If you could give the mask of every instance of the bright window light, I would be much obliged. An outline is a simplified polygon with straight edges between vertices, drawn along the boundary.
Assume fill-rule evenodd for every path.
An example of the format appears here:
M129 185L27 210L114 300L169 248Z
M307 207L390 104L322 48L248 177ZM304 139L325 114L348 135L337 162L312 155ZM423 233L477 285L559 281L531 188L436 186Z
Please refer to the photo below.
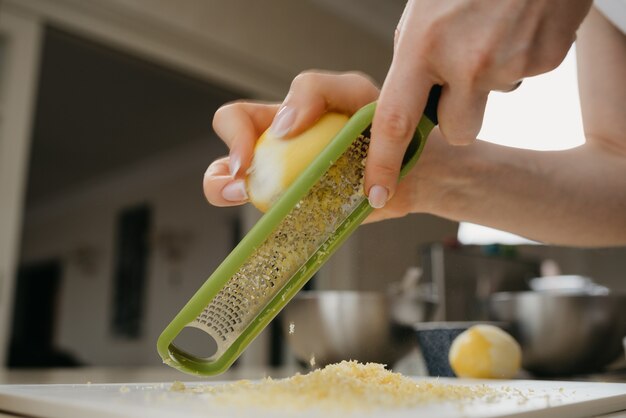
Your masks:
M481 140L511 147L538 150L560 150L572 148L583 144L585 140L583 131L577 82L575 48L572 47L562 64L551 72L524 80L522 85L515 91L510 93L491 93L489 99L482 128L479 134ZM461 223L457 237L462 244L488 244L493 243L516 244L532 242L515 235L469 223Z
M480 225L464 222L459 225L458 233L457 233L459 242L463 244L470 245L470 244L477 245L503 244L512 245L520 245L524 244L535 245L540 243L535 242L514 234Z

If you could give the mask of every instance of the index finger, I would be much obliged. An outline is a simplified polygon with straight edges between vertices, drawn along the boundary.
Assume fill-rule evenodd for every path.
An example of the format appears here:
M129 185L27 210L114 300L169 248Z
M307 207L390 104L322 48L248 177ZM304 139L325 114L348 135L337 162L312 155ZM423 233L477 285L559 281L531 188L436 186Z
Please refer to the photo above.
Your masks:
M380 208L392 197L395 192L399 176L400 166L405 152L423 112L430 88L434 83L428 75L424 67L414 56L415 50L411 44L400 34L390 69L383 85L372 124L372 138L366 164L365 177L365 187L373 207Z

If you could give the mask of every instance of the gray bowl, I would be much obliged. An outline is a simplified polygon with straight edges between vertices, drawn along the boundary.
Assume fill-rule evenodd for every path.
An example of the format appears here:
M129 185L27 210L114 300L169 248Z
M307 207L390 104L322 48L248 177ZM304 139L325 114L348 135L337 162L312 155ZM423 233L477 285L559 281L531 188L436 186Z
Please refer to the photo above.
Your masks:
M284 309L281 314L282 327L288 343L298 360L304 363L309 363L311 356L315 356L315 366L321 367L344 360L358 360L362 362L376 362L391 365L407 353L415 344L412 328L393 320L393 299L385 294L376 292L338 291L305 291L298 294ZM429 312L433 309L419 310L415 312ZM293 324L293 333L290 333L290 324ZM416 322L421 319L426 318L416 318Z
M503 292L492 295L489 301L490 316L495 320L511 322L513 335L519 340L523 353L523 368L537 375L567 375L598 372L621 355L622 338L626 335L626 295L615 294L601 295L567 294L548 292Z

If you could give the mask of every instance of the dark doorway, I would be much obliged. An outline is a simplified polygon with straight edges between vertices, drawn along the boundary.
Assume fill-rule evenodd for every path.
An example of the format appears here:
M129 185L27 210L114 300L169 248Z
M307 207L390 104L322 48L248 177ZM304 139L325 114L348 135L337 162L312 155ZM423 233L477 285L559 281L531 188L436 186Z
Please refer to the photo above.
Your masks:
M13 368L64 367L78 366L79 362L71 355L54 347L54 329L57 310L57 302L62 276L62 265L60 260L48 260L41 262L22 265L18 270L14 302L11 340L8 361L8 366Z
M115 287L113 308L113 333L117 336L129 338L140 338L142 329L144 309L144 302L147 283L150 227L151 221L151 208L145 204L125 209L118 215L117 226L117 241L115 275L114 279Z

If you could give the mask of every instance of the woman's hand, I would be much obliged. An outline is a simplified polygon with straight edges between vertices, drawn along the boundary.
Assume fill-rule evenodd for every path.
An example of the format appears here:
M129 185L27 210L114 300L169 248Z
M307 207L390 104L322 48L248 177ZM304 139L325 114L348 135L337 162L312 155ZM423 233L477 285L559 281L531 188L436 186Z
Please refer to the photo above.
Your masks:
M246 193L244 177L251 162L256 141L263 132L270 126L275 136L288 138L297 135L311 126L326 112L333 111L351 115L363 106L378 98L379 90L367 76L359 73L334 73L315 71L301 73L293 81L289 92L281 105L240 101L228 104L218 109L214 117L213 124L214 130L230 149L229 156L215 161L208 167L203 180L205 196L210 203L216 206L231 206L245 203L248 198Z
M205 172L203 183L205 196L210 203L216 206L233 206L245 203L248 199L244 180L246 171L250 165L256 140L270 125L278 109L278 104L272 104L238 101L223 106L214 114L213 127L218 136L223 140L230 150L229 156L214 161Z
M555 68L562 61L575 38L575 32L591 6L591 0L409 0L396 30L394 57L382 89L372 127L372 143L366 169L365 188L373 205L381 208L386 199L394 195L401 161L411 137L422 114L431 86L438 83L443 86L438 108L439 125L442 134L451 144L468 144L474 141L481 127L488 94L492 90L508 91L516 87L522 78L545 72Z

